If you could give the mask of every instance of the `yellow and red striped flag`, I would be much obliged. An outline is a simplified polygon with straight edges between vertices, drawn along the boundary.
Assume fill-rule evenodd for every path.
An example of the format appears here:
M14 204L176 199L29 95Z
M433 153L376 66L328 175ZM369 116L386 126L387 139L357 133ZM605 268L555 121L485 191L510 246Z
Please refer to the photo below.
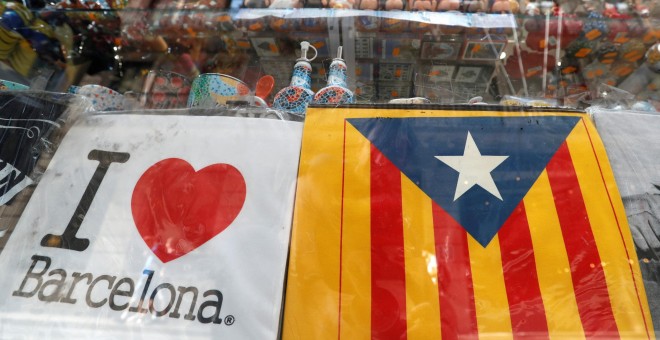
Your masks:
M648 305L628 225L602 142L589 118L581 113L553 112L499 112L471 107L464 111L418 109L311 108L306 119L298 180L282 339L439 339L492 337L501 338L654 338Z

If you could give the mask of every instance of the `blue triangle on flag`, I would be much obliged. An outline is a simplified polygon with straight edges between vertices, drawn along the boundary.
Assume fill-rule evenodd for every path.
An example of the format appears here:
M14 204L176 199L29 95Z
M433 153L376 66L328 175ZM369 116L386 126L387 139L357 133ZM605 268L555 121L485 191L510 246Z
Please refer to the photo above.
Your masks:
M535 182L550 160L581 118L574 116L531 116L527 117L431 117L409 118L355 118L347 120L428 196L438 204L460 224L484 247L489 243ZM469 133L482 156L509 156L490 172L502 200L481 185L473 185L456 199L459 172L435 156L463 156Z

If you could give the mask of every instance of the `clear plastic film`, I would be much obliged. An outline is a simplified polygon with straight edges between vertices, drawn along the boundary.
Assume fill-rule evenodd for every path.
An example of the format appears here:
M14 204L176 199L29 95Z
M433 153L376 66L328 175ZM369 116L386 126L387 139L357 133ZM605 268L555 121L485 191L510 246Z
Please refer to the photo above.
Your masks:
M545 338L619 337L654 338L654 331L633 240L602 142L589 117L582 112L543 108L522 108L483 106L384 106L358 105L337 108L309 107L306 118L294 215L282 339L412 339L516 337Z
M278 335L302 126L299 122L286 121L277 116L261 115L267 119L245 118L237 109L98 112L81 118L64 137L23 212L0 255L0 338L189 339L275 339Z
M556 100L526 98L513 96L505 95L500 102L500 105L509 106L522 106L543 107L553 107L557 106Z
M660 125L660 115L643 112L599 109L591 109L595 122L606 148L623 201L634 242L648 297L655 328L660 327L660 279L658 275L660 267L660 161L657 157L660 153L660 140L657 136Z

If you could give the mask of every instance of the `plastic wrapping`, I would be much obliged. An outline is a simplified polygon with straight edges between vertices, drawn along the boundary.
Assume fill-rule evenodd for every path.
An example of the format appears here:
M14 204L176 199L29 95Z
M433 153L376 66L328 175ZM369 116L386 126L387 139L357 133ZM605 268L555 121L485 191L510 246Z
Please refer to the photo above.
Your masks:
M654 332L638 263L624 211L603 146L589 117L583 113L540 108L507 108L487 106L356 106L332 108L311 107L307 112L298 179L282 339L410 339L527 337L532 338L654 338Z
M31 187L38 182L48 162L62 135L76 118L83 112L90 109L87 103L76 96L37 91L22 91L18 92L4 91L0 93L0 249L3 243L6 232L13 227L13 222L25 206Z
M550 107L557 106L557 100L541 99L536 99L519 97L513 96L505 95L500 102L500 105L507 106L521 106L544 107Z
M654 327L660 330L660 170L660 138L658 138L658 127L660 127L660 115L640 112L598 109L593 109L593 113L595 122L606 148L625 207L650 304Z
M623 109L629 107L635 97L634 95L624 90L605 84L600 84L596 91L596 99L590 102L592 108L599 108L610 109L614 108Z
M169 110L93 114L77 121L62 141L0 256L0 338L125 339L275 339L278 333L302 127L302 123L268 119L225 117L237 112L218 110Z

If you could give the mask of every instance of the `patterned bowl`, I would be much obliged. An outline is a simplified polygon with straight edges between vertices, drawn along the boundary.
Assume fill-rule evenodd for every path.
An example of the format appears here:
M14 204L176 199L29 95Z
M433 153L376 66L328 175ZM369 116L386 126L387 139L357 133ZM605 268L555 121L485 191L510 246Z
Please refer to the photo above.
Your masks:
M229 101L238 100L250 94L250 90L246 83L236 78L224 74L212 73L207 73L198 75L193 82L188 100L188 107L211 108L225 104Z

